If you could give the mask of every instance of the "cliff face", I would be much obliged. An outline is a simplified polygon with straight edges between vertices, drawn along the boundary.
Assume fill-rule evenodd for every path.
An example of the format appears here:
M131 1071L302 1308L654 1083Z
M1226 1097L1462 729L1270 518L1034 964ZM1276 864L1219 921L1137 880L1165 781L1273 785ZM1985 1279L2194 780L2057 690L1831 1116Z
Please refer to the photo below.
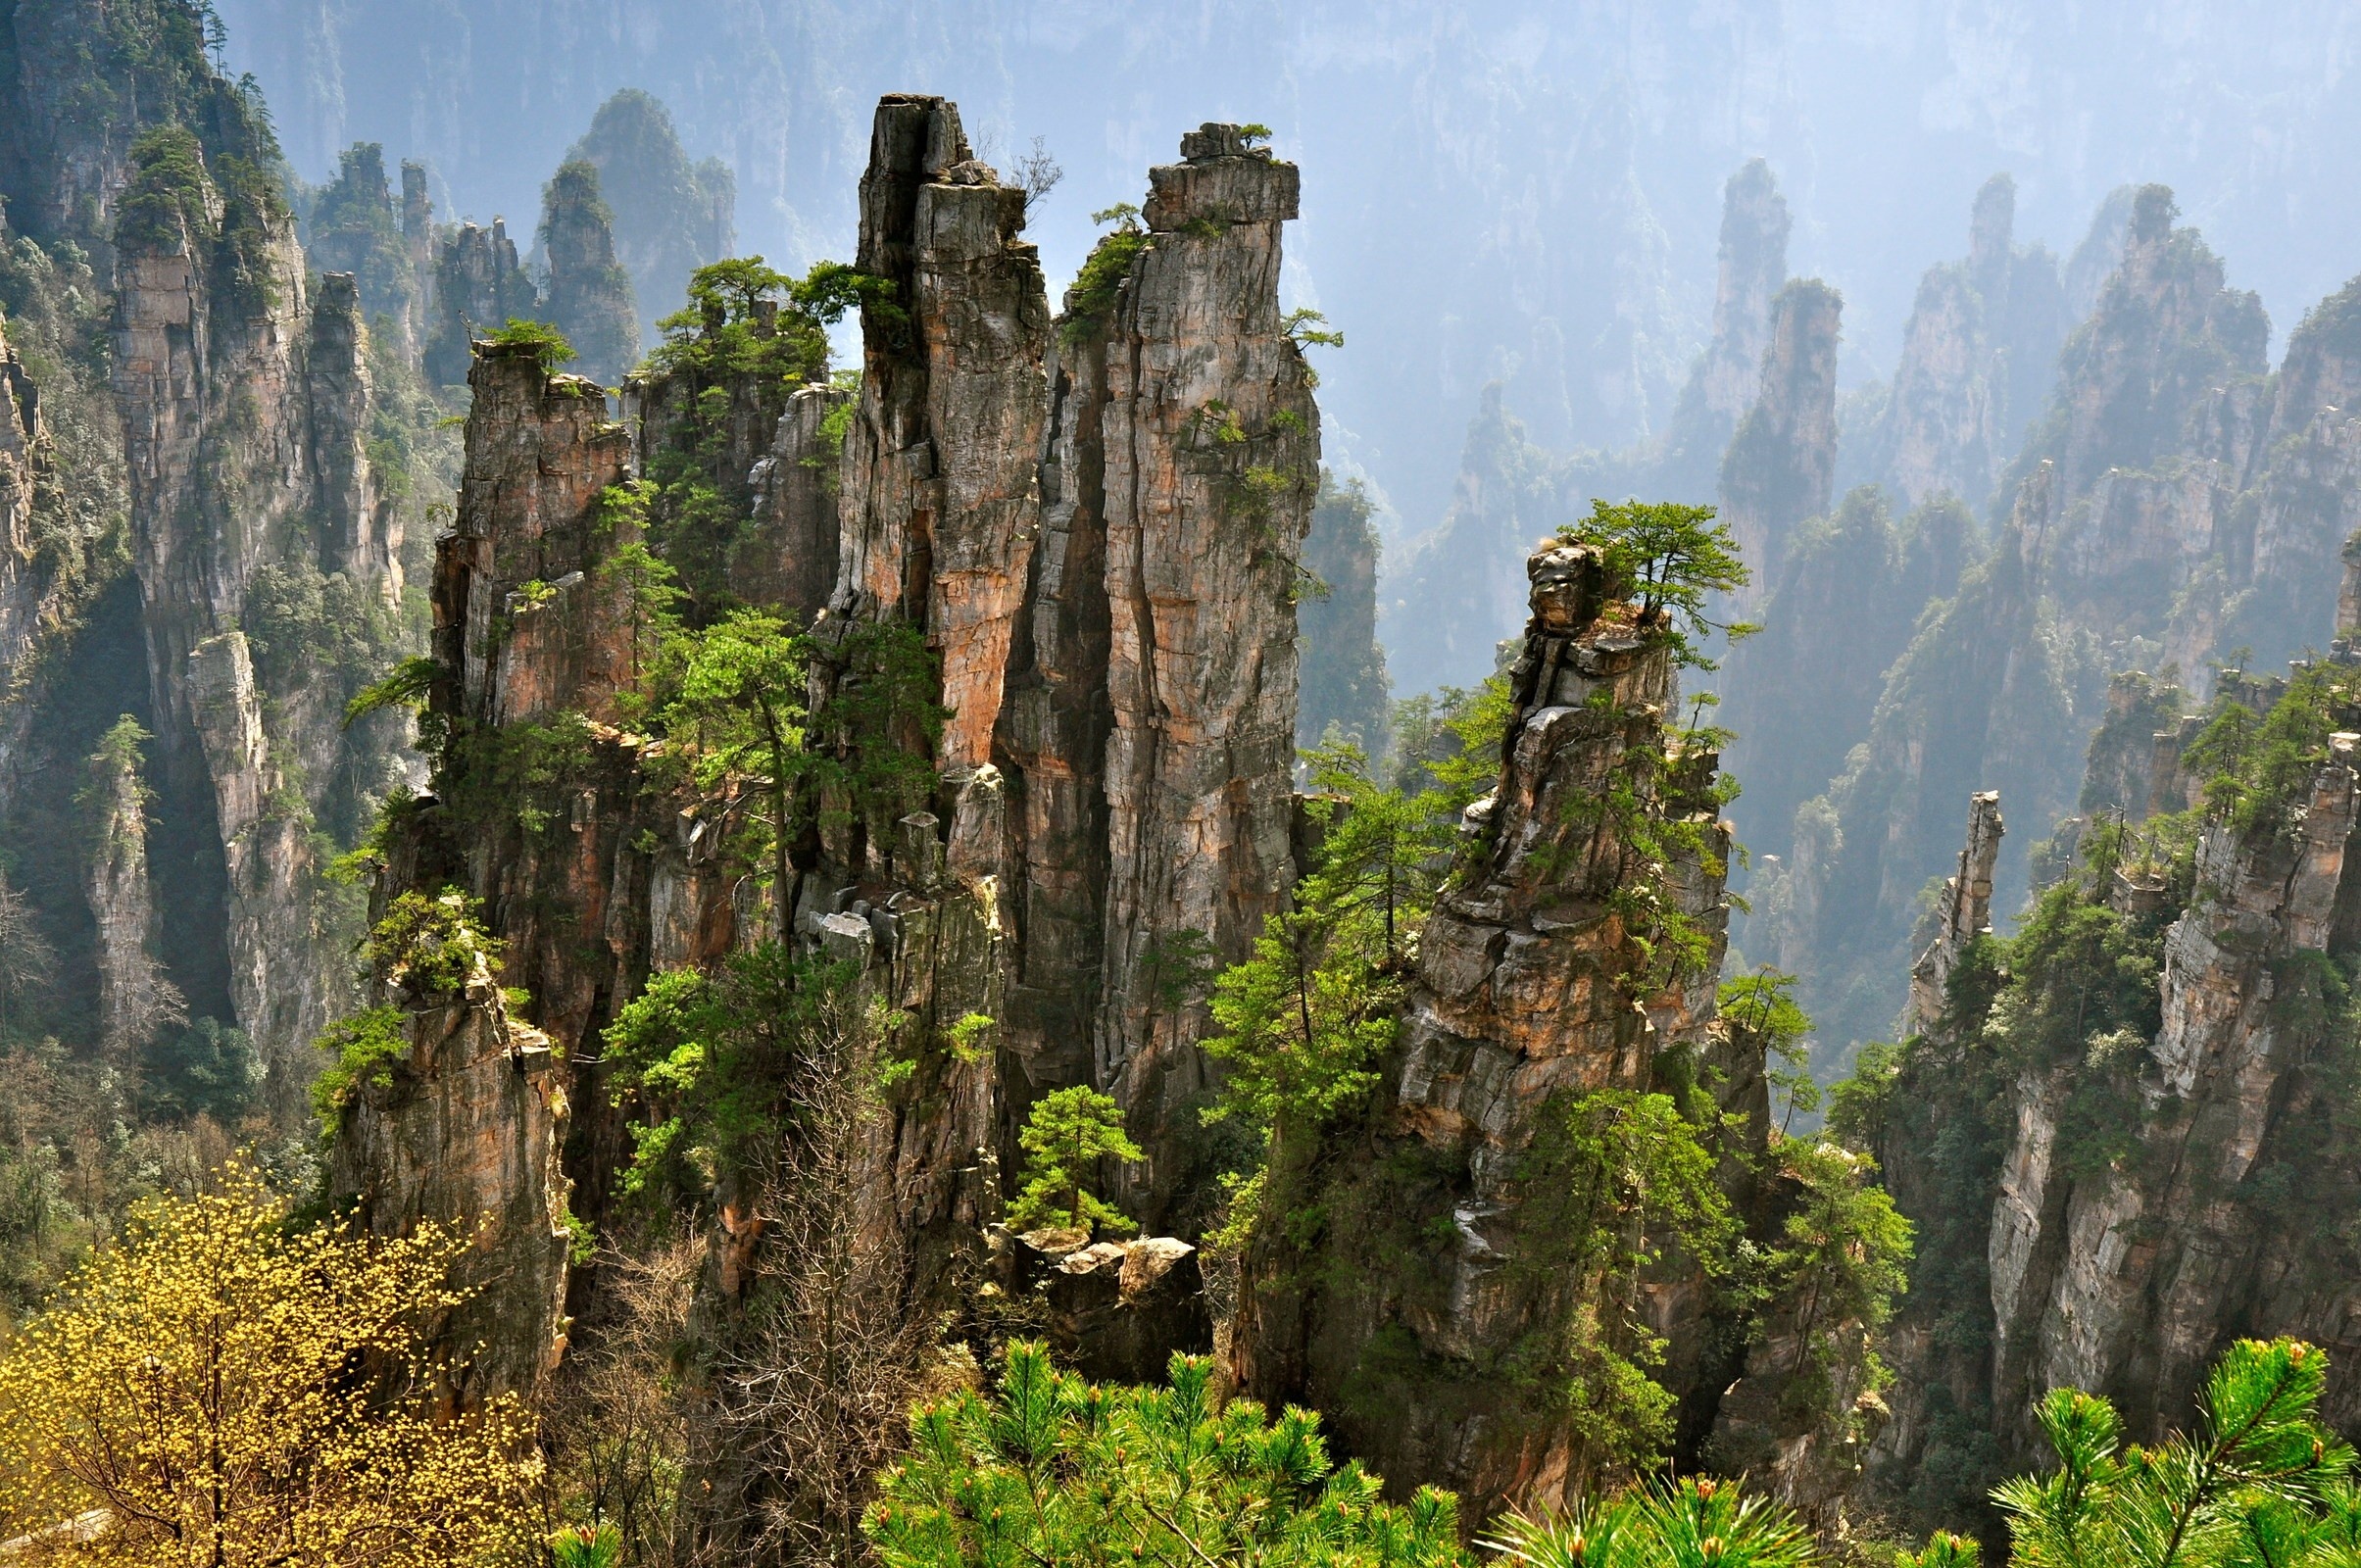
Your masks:
M1772 304L1786 282L1786 250L1793 220L1767 163L1754 158L1731 176L1724 189L1710 342L1685 388L1668 430L1665 479L1683 499L1706 489L1741 420L1755 404L1762 389L1764 357L1772 342Z
M520 265L515 244L506 233L504 220L496 218L488 229L466 221L442 241L434 266L434 330L423 355L426 378L435 385L464 384L468 378L471 366L469 344L474 336L499 329L511 318L532 318L538 307L537 291Z
M1757 1152L1764 1122L1760 1063L1726 1058L1710 1027L1727 912L1719 858L1730 842L1710 789L1716 758L1685 752L1664 721L1679 708L1675 673L1664 646L1626 605L1607 600L1598 559L1580 547L1545 547L1530 558L1533 620L1510 676L1514 701L1497 793L1473 807L1457 875L1421 935L1415 979L1366 1124L1336 1136L1320 1162L1326 1181L1312 1200L1323 1218L1311 1254L1245 1293L1232 1349L1242 1384L1262 1397L1302 1399L1329 1412L1352 1448L1400 1485L1423 1480L1459 1489L1474 1518L1507 1495L1555 1500L1586 1480L1585 1440L1563 1406L1536 1400L1518 1367L1547 1384L1565 1346L1600 1329L1574 1329L1595 1282L1583 1268L1551 1264L1570 1234L1534 1163L1571 1102L1595 1090L1653 1090L1667 1062L1705 1055L1723 1066L1731 1109L1746 1109ZM1675 1340L1665 1385L1681 1397L1728 1385L1735 1372L1703 1352L1701 1282L1674 1261L1645 1289L1648 1324ZM1609 895L1636 880L1694 922L1710 955L1698 970L1665 974ZM1693 824L1697 846L1654 866L1635 858L1634 824L1588 807L1619 779L1635 785L1639 819Z
M1759 604L1780 580L1790 537L1799 524L1828 511L1837 454L1836 364L1842 313L1842 296L1814 278L1788 283L1772 301L1769 340L1761 362L1756 395L1723 458L1719 488L1722 513L1753 576L1739 598L1742 605Z
M1757 858L1757 877L1774 879L1791 846L1795 808L1844 767L1846 754L1869 734L1887 669L1908 645L1921 610L1954 592L1975 549L1975 520L1959 503L1943 498L1895 519L1880 490L1864 486L1847 494L1833 514L1804 524L1790 542L1781 582L1758 613L1764 629L1735 646L1725 662L1717 721L1733 731L1728 768L1746 787L1731 810L1742 838Z
M549 293L543 307L552 324L561 329L579 356L581 371L603 385L615 385L639 357L638 317L629 275L617 262L613 232L614 215L601 194L597 168L583 160L563 164L546 188L539 236L541 254L549 272Z
M2044 249L2013 246L2014 181L1997 173L1979 191L1971 219L1969 255L1964 262L1929 270L1922 282L1908 322L1881 439L1884 480L1910 505L1946 493L1977 509L1983 507L2042 405L2067 324L2056 264Z
M1149 232L1109 328L1105 433L1111 724L1107 753L1109 869L1104 1004L1094 1038L1094 1073L1123 1104L1151 1152L1141 1206L1156 1221L1188 1175L1196 1099L1206 1089L1202 1004L1166 1002L1175 944L1193 935L1217 963L1242 958L1293 880L1290 835L1298 662L1295 620L1299 552L1317 485L1318 416L1305 365L1282 325L1277 297L1282 223L1297 215L1297 169L1249 148L1234 127L1209 124L1182 138L1183 163L1154 168L1144 217Z
M207 792L227 876L219 898L233 1014L269 1058L308 1042L350 998L344 933L322 925L310 829L339 791L375 793L386 771L392 740L379 726L342 727L348 677L306 666L301 605L333 603L364 671L392 660L400 635L388 604L400 593L395 516L378 499L365 445L372 397L354 280L332 273L309 296L304 262L276 194L224 160L227 183L216 183L184 131L134 168L117 239L115 390L125 437L134 559L143 604L155 724L164 770L186 790ZM258 662L257 635L281 632L278 662Z
M1805 965L1814 1012L1839 1043L1883 1035L1899 1005L1910 900L1946 860L1951 803L1971 791L1998 787L2022 818L2046 823L2073 808L2083 765L2082 741L2105 716L2109 676L2126 669L2189 670L2219 650L2249 644L2267 659L2290 654L2329 613L2336 547L2361 516L2361 480L2351 467L2352 420L2331 410L2289 412L2301 423L2283 429L2262 356L2266 327L2255 299L2224 287L2222 264L2191 229L2174 227L2170 192L2145 186L2131 203L2122 262L2062 355L2051 408L2004 482L2012 513L1994 556L1952 603L1930 612L1907 652L1888 670L1867 749L1797 813L1786 887L1767 900L1779 936L1748 940ZM2342 384L2341 313L2330 306L2302 344L2290 337L2290 410L2319 399L2302 385ZM2024 851L2012 842L1996 870L1999 906L2015 907L2025 884Z
M1307 597L1299 607L1302 674L1297 728L1299 747L1318 746L1331 725L1373 757L1385 750L1390 704L1385 653L1375 636L1380 540L1370 518L1373 507L1359 484L1339 484L1325 474L1302 552Z
M30 671L44 584L34 529L36 492L54 466L54 451L40 413L39 388L4 333L0 333L0 712L7 712ZM0 718L0 737L5 737L9 726ZM12 749L0 738L0 755Z

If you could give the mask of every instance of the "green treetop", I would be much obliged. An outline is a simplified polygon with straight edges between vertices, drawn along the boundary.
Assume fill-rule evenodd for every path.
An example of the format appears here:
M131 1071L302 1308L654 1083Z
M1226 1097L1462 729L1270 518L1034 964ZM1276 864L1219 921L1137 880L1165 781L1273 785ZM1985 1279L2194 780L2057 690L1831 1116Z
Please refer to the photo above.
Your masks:
M1104 1157L1135 1162L1145 1155L1123 1130L1120 1108L1114 1099L1082 1085L1054 1092L1034 1104L1018 1139L1026 1157L1020 1191L1008 1207L1007 1224L1020 1233L1057 1220L1073 1230L1101 1229L1119 1234L1137 1229L1135 1222L1088 1189L1096 1163Z
M1713 619L1715 600L1748 584L1750 576L1727 525L1716 521L1713 508L1672 503L1594 501L1592 516L1559 528L1559 539L1599 550L1607 569L1611 594L1635 602L1645 618L1660 621L1660 633L1682 667L1715 668L1702 644L1717 632L1735 640L1756 629L1750 625Z
M863 1520L869 1540L885 1568L1031 1568L1123 1562L1174 1568L1453 1568L1464 1563L1451 1494L1422 1487L1402 1506L1384 1501L1380 1480L1353 1464L1333 1466L1312 1412L1291 1407L1273 1420L1254 1401L1219 1397L1209 1357L1172 1356L1167 1389L1098 1387L1054 1370L1041 1345L1016 1343L992 1393L961 1392L913 1412L910 1454L881 1476L880 1497Z

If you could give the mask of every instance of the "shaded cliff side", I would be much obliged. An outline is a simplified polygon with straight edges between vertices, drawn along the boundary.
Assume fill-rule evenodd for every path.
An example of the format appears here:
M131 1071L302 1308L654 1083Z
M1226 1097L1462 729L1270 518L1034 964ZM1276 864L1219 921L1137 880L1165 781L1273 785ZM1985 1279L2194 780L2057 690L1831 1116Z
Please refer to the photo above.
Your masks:
M1948 493L1972 509L1982 510L2045 404L2069 320L2056 262L2044 248L2014 246L2015 182L2005 173L1993 175L1977 194L1970 223L1968 256L1962 261L1931 269L1920 283L1883 420L1870 438L1872 473L1909 506Z
M615 385L638 359L640 335L631 278L615 258L613 213L601 193L597 167L583 160L571 160L561 166L545 188L538 241L541 259L548 271L548 295L542 310L579 355L582 372L604 385Z
M2105 715L2109 676L2136 667L2170 675L2241 644L2283 658L2328 621L2337 547L2361 515L2361 477L2349 465L2352 420L2339 412L2288 410L2285 427L2262 353L2267 329L2254 297L2225 287L2222 265L2192 229L2174 227L2170 192L2151 185L2132 200L2122 262L2063 353L2051 407L2004 482L2011 513L1991 558L1964 580L1960 596L1928 612L1908 651L1890 668L1865 747L1798 815L1784 887L1766 889L1767 931L1749 926L1748 945L1801 965L1832 1049L1885 1032L1898 1007L1913 900L1945 865L1952 803L1975 789L1999 788L2022 818L2045 823L2072 808L2081 781L2083 741ZM2325 306L2288 344L2301 380L2337 356L2336 310ZM2025 886L2024 848L2012 842L1997 868L1999 907L2017 908Z
M1307 597L1299 606L1302 671L1297 729L1299 747L1318 746L1331 727L1375 758L1388 747L1389 680L1384 652L1376 638L1380 539L1371 519L1374 507L1358 483L1340 484L1325 472L1302 552Z
M2206 1369L2232 1338L2292 1335L2335 1349L2352 1345L2354 1256L2346 1218L2361 1167L2346 1114L2357 1038L2344 973L2361 939L2353 878L2361 677L2343 658L2303 666L2261 699L2230 681L2185 751L2179 722L2156 735L2149 794L2172 808L2085 829L2077 864L2041 896L2012 940L1979 929L1991 888L1998 801L1977 796L1951 909L1912 979L1916 1038L1876 1057L1853 1087L1857 1136L1876 1146L1900 1207L1924 1220L1922 1247L1893 1350L1903 1374L1880 1456L1880 1482L1914 1522L1973 1517L1981 1486L2040 1451L2032 1402L2052 1386L2090 1388L2118 1402L2133 1438L2147 1441L2189 1420ZM2323 1413L2345 1431L2361 1422L2361 1382L2336 1371ZM2091 755L2093 781L2118 768L2102 734Z
M1828 511L1837 454L1836 367L1843 298L1817 278L1788 282L1771 302L1769 339L1761 361L1756 394L1722 459L1718 489L1721 511L1752 574L1749 585L1737 596L1741 607L1756 605L1782 580L1790 536L1805 520Z

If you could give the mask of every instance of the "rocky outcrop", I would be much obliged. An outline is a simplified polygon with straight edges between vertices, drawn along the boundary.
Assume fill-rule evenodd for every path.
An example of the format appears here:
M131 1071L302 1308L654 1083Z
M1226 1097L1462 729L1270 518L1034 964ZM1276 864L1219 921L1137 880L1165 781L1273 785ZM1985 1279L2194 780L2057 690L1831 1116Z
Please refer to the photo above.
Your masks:
M1727 913L1719 858L1730 841L1710 792L1716 758L1687 751L1667 723L1679 701L1667 648L1628 605L1608 600L1599 560L1581 546L1539 549L1530 560L1533 618L1511 676L1513 703L1497 792L1472 808L1457 873L1421 937L1416 977L1366 1125L1341 1133L1321 1157L1328 1184L1307 1200L1325 1216L1314 1257L1250 1262L1231 1349L1240 1386L1266 1399L1301 1399L1327 1411L1348 1444L1392 1480L1452 1486L1475 1518L1508 1495L1550 1503L1587 1482L1582 1438L1564 1407L1533 1398L1515 1356L1561 1343L1593 1283L1585 1270L1546 1265L1566 1241L1531 1166L1548 1121L1591 1090L1654 1088L1661 1064L1700 1052L1721 1062L1709 1028ZM1677 1341L1663 1381L1679 1396L1726 1386L1732 1372L1701 1353L1699 1292L1674 1266L1647 1292L1650 1326ZM1608 897L1635 878L1655 888L1710 950L1700 969L1665 974ZM1636 863L1630 822L1587 808L1614 778L1633 782L1646 819L1690 823L1697 847L1655 868ZM1760 1062L1724 1061L1726 1091L1762 1136Z
M825 605L834 586L841 546L837 476L838 443L831 431L853 394L830 384L796 389L776 420L769 449L747 468L752 524L736 546L729 579L750 602L777 610L792 624L805 627Z
M512 318L532 318L540 306L534 285L521 267L514 241L506 233L504 220L496 217L488 229L464 222L442 242L434 272L434 329L423 358L427 380L438 385L466 384L471 369L470 342L474 337L500 328Z
M1779 583L1790 537L1802 522L1829 510L1837 454L1836 367L1843 299L1833 288L1813 278L1787 283L1771 303L1769 340L1761 361L1756 394L1724 456L1719 482L1720 510L1752 575L1748 587L1738 596L1741 605L1757 605Z
M1213 1331L1196 1248L1167 1236L1074 1247L1072 1237L1047 1232L1008 1239L1017 1290L1033 1294L1048 1316L1048 1338L1058 1358L1086 1377L1100 1382L1155 1385L1165 1377L1171 1353L1205 1354L1213 1348Z
M1380 626L1393 674L1404 692L1428 691L1445 684L1472 687L1494 671L1502 640L1515 637L1525 614L1525 586L1520 563L1532 544L1559 525L1576 495L1620 493L1612 483L1592 484L1590 472L1528 441L1524 425L1505 408L1500 384L1487 384L1466 436L1450 511L1435 531L1413 545L1399 570L1390 572L1383 585Z
M894 284L901 315L863 311L865 370L845 448L842 555L831 614L845 623L895 617L921 628L940 664L946 719L939 763L946 774L967 779L988 763L1016 612L1024 590L1041 506L1036 473L1047 401L1042 368L1051 319L1035 248L1020 238L1024 196L971 157L954 106L937 99L891 95L880 105L862 195L858 268ZM997 856L997 846L959 845L961 856Z
M1358 482L1340 484L1324 472L1303 550L1303 565L1307 577L1298 614L1302 663L1297 727L1301 747L1318 746L1331 727L1374 758L1385 751L1390 704L1385 653L1376 636L1379 537L1369 518L1375 508Z
M1951 974L1970 942L1991 932L1993 872L2004 831L1997 791L1971 796L1967 832L1956 873L1945 881L1936 936L1912 968L1906 1031L1923 1031L1934 1026L1942 1012Z
M1964 262L1931 269L1923 279L1908 322L1881 437L1883 479L1910 505L1948 493L1973 508L1982 509L2042 406L2067 325L2055 260L2041 246L2023 250L2012 245L2015 188L2008 174L1995 174L1978 193L1970 224L1970 254Z
M613 230L614 216L601 194L597 167L583 160L571 160L562 165L544 190L539 241L541 258L548 270L548 296L542 310L579 355L580 371L603 385L615 385L639 357L638 316L629 275L616 261Z
M480 962L463 986L450 991L391 988L381 1000L409 1043L406 1054L356 1083L330 1146L326 1186L364 1231L378 1236L409 1235L426 1222L470 1239L450 1280L467 1298L426 1326L439 1349L433 1395L445 1411L470 1409L505 1392L534 1397L563 1353L568 1321L564 1314L570 1237L567 1184L558 1161L569 1115L564 1068L547 1036L511 1018L496 978Z
M134 1054L164 1026L185 1018L183 1002L155 959L156 910L149 881L147 790L141 776L143 732L126 716L111 731L89 761L84 797L86 847L85 890L95 930L100 1042L119 1070L128 1067Z
M0 706L16 696L30 671L43 585L33 529L36 491L54 465L54 453L40 414L39 388L4 333L0 333Z
M338 175L316 197L305 227L306 250L318 271L350 273L359 286L363 312L392 335L405 357L415 364L428 328L429 269L419 266L418 233L427 222L423 172L414 165L404 167L403 207L397 210L379 143L357 143L341 155Z
M1741 168L1725 184L1710 342L1685 388L1668 428L1663 477L1671 493L1686 498L1698 497L1711 486L1718 466L1739 423L1760 397L1765 353L1772 347L1772 302L1787 280L1786 252L1793 220L1766 162L1755 158Z
M260 675L249 645L252 624L266 619L259 584L335 595L359 612L399 593L391 512L379 504L365 443L371 398L356 286L348 275L328 274L313 296L289 218L274 192L224 159L221 182L183 158L199 149L192 137L178 149L159 145L133 172L117 245L115 388L130 477L134 565L140 582L160 763L175 787L211 801L228 880L200 899L221 911L208 937L225 947L235 1018L268 1059L281 1059L316 1035L350 998L346 932L325 928L316 900L312 819L338 779L380 777L395 739L373 725L345 730L341 710L353 687L308 666L301 627L289 626L275 683Z
M646 91L627 87L604 101L593 115L587 132L568 149L566 158L593 164L614 216L615 249L641 306L642 339L654 340L657 320L678 308L694 269L737 254L734 224L736 185L729 166L712 157L692 166L682 147L669 111L664 103Z

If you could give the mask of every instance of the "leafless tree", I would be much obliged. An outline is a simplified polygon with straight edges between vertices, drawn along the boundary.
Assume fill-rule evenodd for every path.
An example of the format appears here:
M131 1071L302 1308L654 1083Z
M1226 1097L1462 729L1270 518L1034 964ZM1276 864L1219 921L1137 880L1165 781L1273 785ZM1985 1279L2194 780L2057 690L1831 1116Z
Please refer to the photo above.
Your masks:
M850 1568L866 1555L859 1519L873 1494L872 1477L902 1446L908 1409L935 1367L939 1325L910 1301L910 1256L892 1208L892 1162L878 1076L885 1029L873 1004L850 995L829 1004L794 1070L793 1124L754 1189L758 1236L737 1333L725 1337L714 1369L715 1420L706 1427L713 1449L691 1464L714 1484L713 1518L736 1526L712 1533L701 1555Z
M46 982L54 968L55 953L40 934L32 908L24 895L11 884L4 871L0 871L0 1039L4 1039L21 999Z
M1013 170L1018 187L1024 192L1026 211L1029 217L1037 206L1063 177L1063 170L1046 148L1045 138L1038 135L1032 138L1029 151L1013 160Z
M610 1250L596 1260L605 1289L598 1320L577 1328L578 1343L565 1363L548 1411L546 1433L553 1492L576 1498L622 1537L622 1560L641 1568L662 1568L678 1560L681 1472L689 1447L690 1404L682 1396L679 1363L709 1249L702 1235L687 1231L631 1254Z

